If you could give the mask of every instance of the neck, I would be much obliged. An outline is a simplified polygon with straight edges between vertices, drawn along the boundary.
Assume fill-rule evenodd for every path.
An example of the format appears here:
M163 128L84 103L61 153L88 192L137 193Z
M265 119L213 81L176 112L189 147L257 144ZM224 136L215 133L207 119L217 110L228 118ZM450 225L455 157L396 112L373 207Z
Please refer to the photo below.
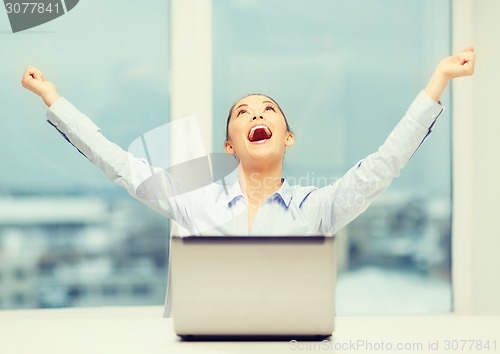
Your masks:
M238 170L241 189L249 204L255 205L259 205L269 196L278 190L282 184L282 163L272 166L244 166L240 163Z

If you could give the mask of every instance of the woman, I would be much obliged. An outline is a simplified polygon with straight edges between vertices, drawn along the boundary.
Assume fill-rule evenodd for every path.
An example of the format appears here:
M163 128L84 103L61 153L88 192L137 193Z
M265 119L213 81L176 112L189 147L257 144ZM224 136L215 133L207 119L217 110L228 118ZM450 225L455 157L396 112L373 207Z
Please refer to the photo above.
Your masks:
M230 109L226 130L225 152L236 156L238 160L238 180L230 186L215 184L193 191L184 193L181 186L166 172L150 166L143 160L134 157L106 139L95 124L57 93L54 84L47 80L41 71L31 66L26 69L22 79L23 86L40 96L49 108L47 118L82 154L103 170L110 179L128 190L130 194L155 210L174 220L183 227L181 234L236 235L294 235L333 234L360 214L392 181L427 136L442 110L439 99L450 79L473 74L475 57L474 49L470 46L457 55L445 58L438 65L426 87L418 96L379 150L359 162L334 184L322 188L290 186L282 175L282 161L286 148L293 145L294 139L282 110L275 101L265 95L250 95L242 98Z

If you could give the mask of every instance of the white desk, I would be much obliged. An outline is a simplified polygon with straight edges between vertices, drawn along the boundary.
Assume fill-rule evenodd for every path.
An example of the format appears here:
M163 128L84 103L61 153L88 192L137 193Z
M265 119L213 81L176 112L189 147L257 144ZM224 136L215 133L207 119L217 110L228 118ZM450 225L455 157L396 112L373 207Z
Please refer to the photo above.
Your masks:
M162 307L126 307L124 308L103 308L46 310L0 311L0 354L16 354L101 353L112 354L145 353L149 354L164 353L253 353L333 353L500 353L500 317L476 317L448 315L401 317L338 317L336 321L336 330L330 342L305 342L291 343L287 341L261 342L183 342L174 334L171 319L161 319ZM489 339L490 350L483 348ZM465 340L473 340L476 342L462 342ZM334 350L336 346L344 349ZM483 349L477 349L482 343ZM399 350L397 345L404 345Z

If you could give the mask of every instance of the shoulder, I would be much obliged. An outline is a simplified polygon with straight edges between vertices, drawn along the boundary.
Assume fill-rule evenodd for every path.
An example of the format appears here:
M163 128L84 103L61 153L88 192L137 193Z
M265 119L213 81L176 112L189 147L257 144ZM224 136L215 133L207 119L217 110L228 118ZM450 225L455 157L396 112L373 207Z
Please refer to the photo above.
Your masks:
M291 194L292 203L299 205L302 204L303 201L307 199L310 194L318 190L320 188L313 186L309 186L293 185L288 187Z

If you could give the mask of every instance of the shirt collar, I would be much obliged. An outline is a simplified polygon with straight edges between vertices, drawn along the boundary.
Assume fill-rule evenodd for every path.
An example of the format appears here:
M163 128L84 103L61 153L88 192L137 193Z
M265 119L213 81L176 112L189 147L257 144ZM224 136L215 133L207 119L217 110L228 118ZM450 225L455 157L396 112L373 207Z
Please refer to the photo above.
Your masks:
M238 177L233 184L229 185L227 189L228 199L228 205L230 205L235 199L239 197L243 197L239 182L239 181Z
M291 188L286 179L287 178L282 178L283 181L281 187L277 191L273 193L272 197L276 198L280 198L287 207L288 207L291 201L292 197L292 193ZM239 179L237 179L233 184L228 186L227 190L228 198L228 205L232 203L235 199L239 197L243 197L243 196L239 182Z
M288 183L286 179L287 178L282 178L283 181L281 187L272 195L277 198L279 197L285 203L286 207L288 207L292 198L292 193L291 188Z

